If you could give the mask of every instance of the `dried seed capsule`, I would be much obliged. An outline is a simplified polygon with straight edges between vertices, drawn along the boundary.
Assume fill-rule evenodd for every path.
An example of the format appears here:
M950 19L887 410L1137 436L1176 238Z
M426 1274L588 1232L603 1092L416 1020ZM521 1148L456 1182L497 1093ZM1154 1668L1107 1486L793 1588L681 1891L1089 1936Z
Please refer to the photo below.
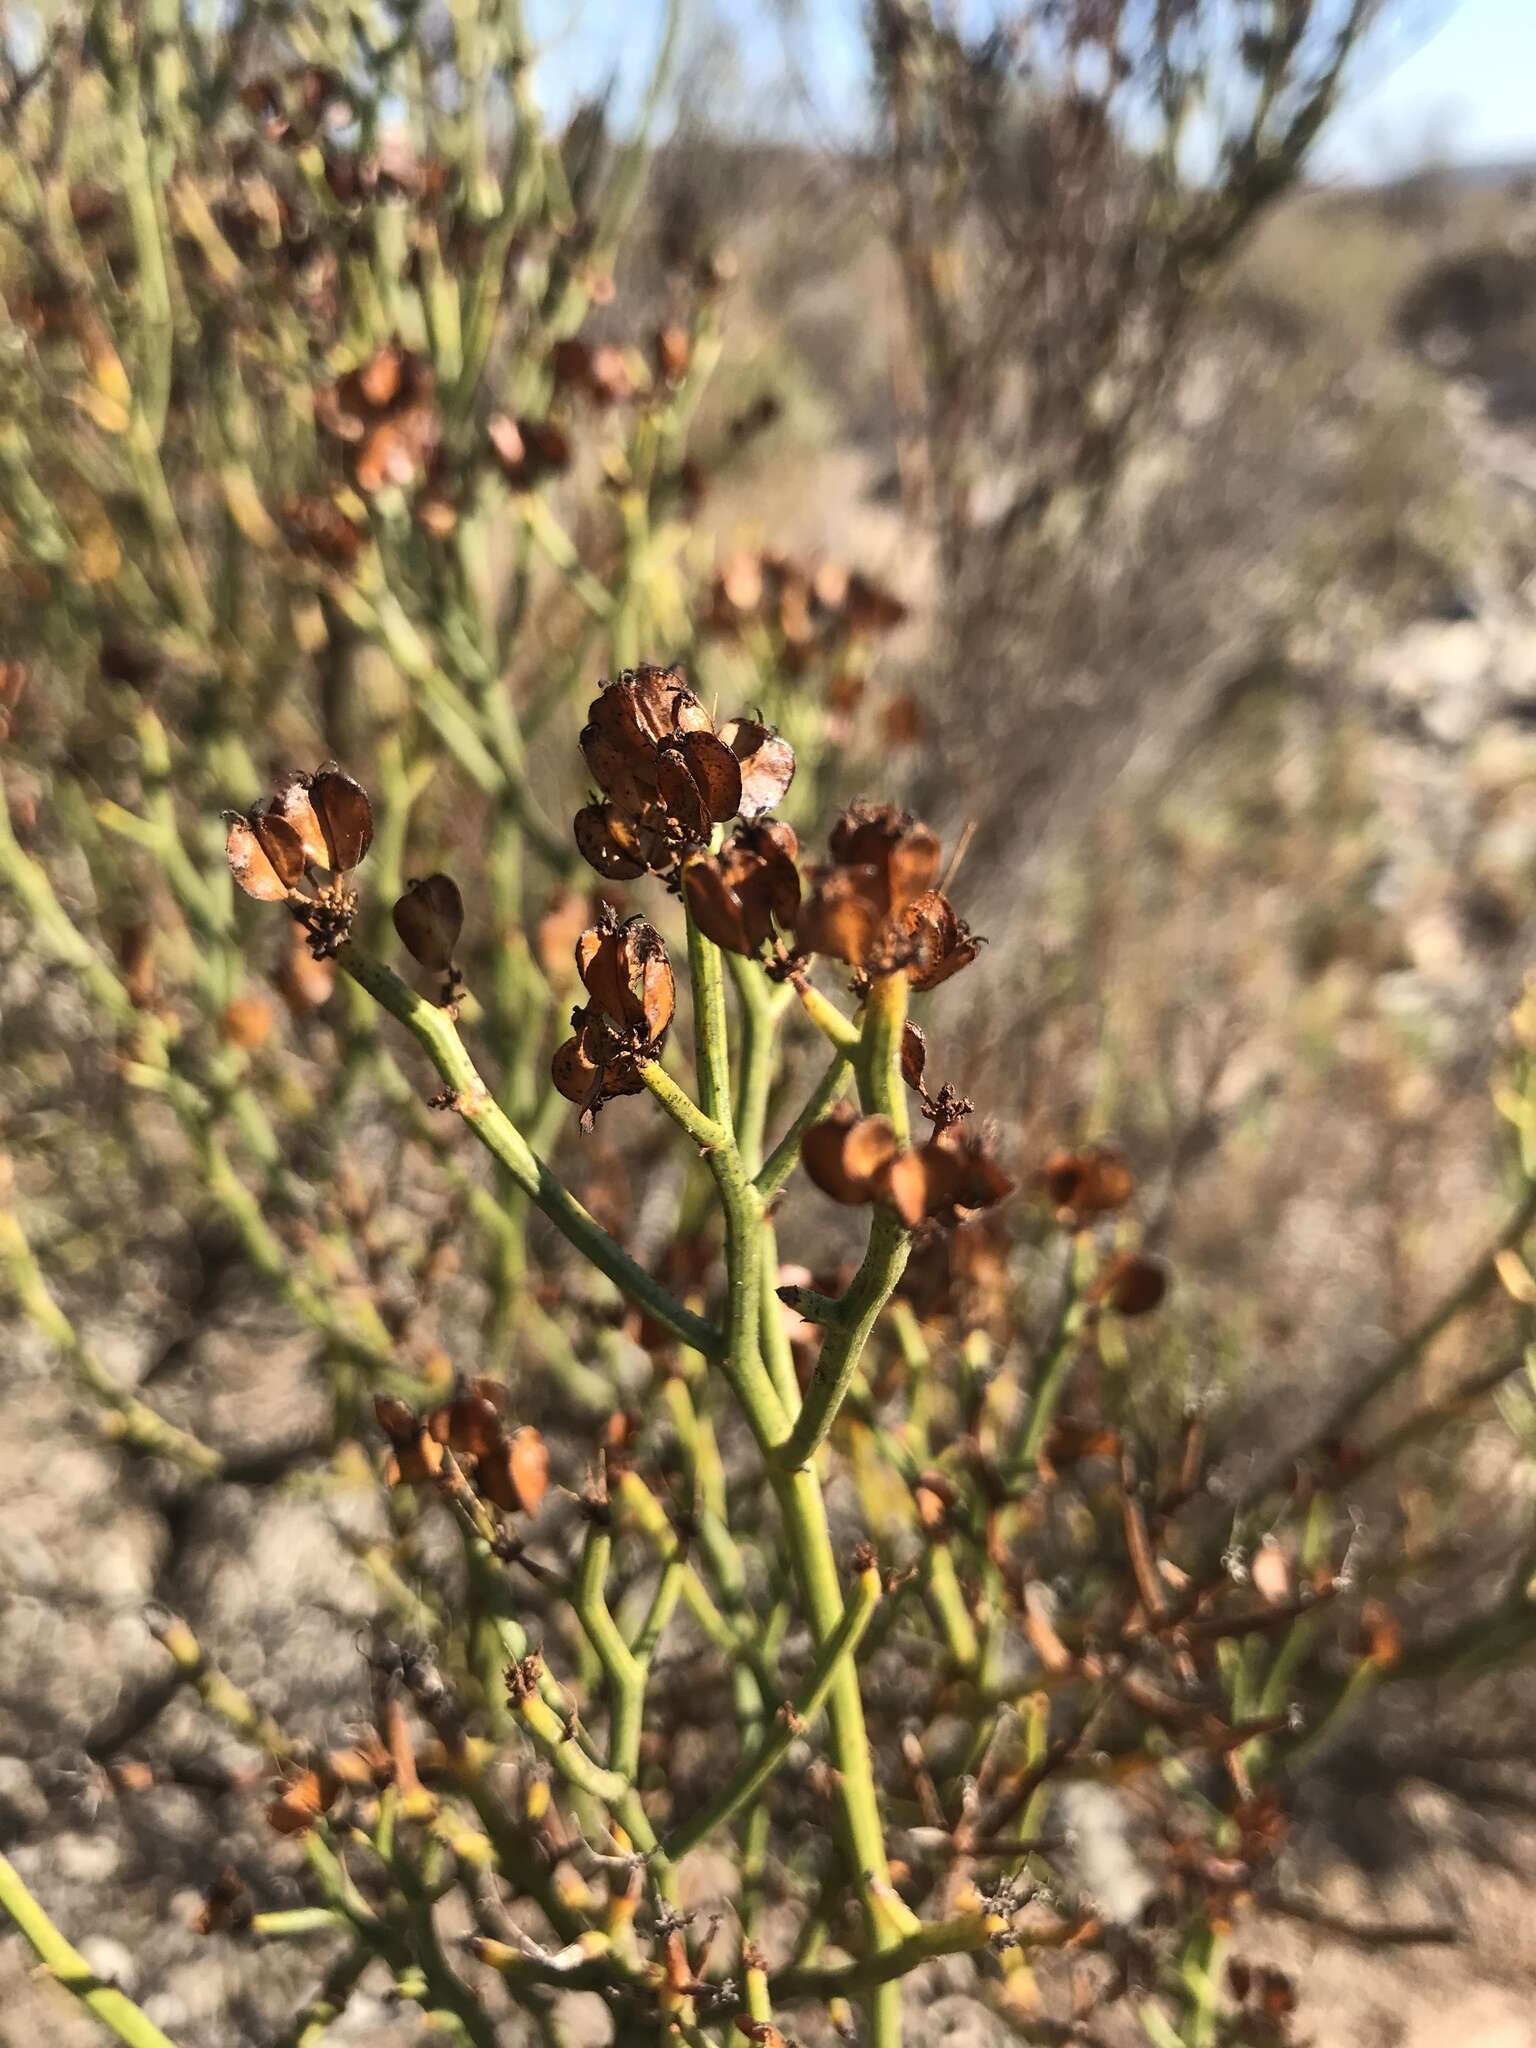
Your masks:
M858 1117L846 1104L841 1107L806 1131L801 1144L801 1159L809 1178L823 1192L842 1204L854 1205L871 1202L879 1191L880 1178L898 1151L890 1120L882 1116Z
M926 992L940 985L973 961L985 941L974 936L946 898L936 890L926 890L907 906L900 919L902 936L910 956L907 969L913 992Z
M269 813L257 813L246 816L235 814L228 817L226 856L233 879L244 892L260 901L285 901L306 871L302 845L296 831L281 818Z
M308 865L323 867L330 866L330 850L310 795L311 778L298 771L292 771L280 780L269 810L280 816L298 833Z
M396 931L409 953L422 966L437 973L450 970L463 925L463 899L456 883L446 874L438 873L408 883L406 892L394 905L392 915Z
M499 1411L490 1401L475 1393L466 1393L433 1411L427 1420L428 1433L438 1442L448 1444L457 1454L478 1458L490 1454L501 1441L502 1433Z
M315 775L308 792L327 850L327 865L335 872L348 872L363 860L373 840L373 823L370 799L361 784L337 767L325 767Z
M1136 1316L1154 1311L1165 1298L1170 1284L1168 1269L1161 1261L1128 1251L1122 1251L1116 1255L1099 1275L1092 1288L1093 1298L1104 1302L1123 1316Z
M266 1809L267 1823L277 1832L284 1835L298 1835L309 1831L324 1812L334 1804L340 1789L339 1782L329 1770L306 1769L286 1785L281 1793Z
M742 792L742 770L736 755L726 743L708 731L685 731L662 744L662 759L674 753L681 758L697 794L706 824L719 824L734 816L740 807Z
M533 1514L541 1503L548 1486L549 1456L539 1431L526 1425L501 1441L490 1454L482 1458L476 1474L477 1490L504 1512Z
M1075 1153L1063 1150L1052 1153L1035 1179L1058 1214L1058 1219L1070 1226L1121 1209L1129 1202L1136 1183L1123 1156L1108 1148L1096 1147Z
M740 764L741 785L738 806L741 817L752 822L782 803L793 779L796 763L792 746L770 728L750 719L738 718L721 727L720 739L728 746Z

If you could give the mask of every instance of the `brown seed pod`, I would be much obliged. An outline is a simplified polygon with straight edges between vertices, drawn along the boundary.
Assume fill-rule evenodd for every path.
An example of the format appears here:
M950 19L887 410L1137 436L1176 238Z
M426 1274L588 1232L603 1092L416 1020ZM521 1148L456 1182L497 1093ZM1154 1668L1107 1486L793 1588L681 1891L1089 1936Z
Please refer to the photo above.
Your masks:
M723 823L735 815L741 803L742 789L742 769L736 755L724 741L706 731L686 731L662 743L661 756L663 760L673 755L680 757L695 788L706 825Z
M907 618L907 607L891 592L859 572L853 572L848 578L843 605L846 626L851 636L878 635L891 631Z
M340 1790L339 1783L329 1770L311 1768L303 1771L286 1785L278 1797L268 1805L265 1816L269 1826L280 1835L293 1836L308 1832L316 1822L335 1802Z
M413 1440L419 1425L416 1416L409 1406L397 1396L380 1393L374 1396L373 1407L376 1420L386 1436L395 1444L408 1443Z
M570 465L571 453L570 441L560 427L548 420L514 419L504 414L496 414L487 423L487 437L508 484L515 490L530 490L549 475L561 473Z
M464 905L458 886L447 874L437 873L407 883L405 892L393 907L392 918L399 938L416 962L433 972L445 973L451 969L463 923Z
M1124 1316L1136 1316L1154 1311L1165 1298L1170 1284L1168 1269L1161 1261L1129 1251L1121 1251L1114 1256L1096 1279L1091 1290L1092 1298L1102 1302Z
M330 867L330 848L315 810L310 793L311 778L299 771L291 771L280 780L268 810L282 818L298 834L308 866Z
M556 1049L551 1060L551 1078L558 1092L568 1100L584 1107L596 1108L603 1074L603 1067L588 1056L581 1032L565 1040Z
M638 854L635 832L612 802L590 804L577 813L573 821L575 843L583 858L606 880L617 881L635 879L647 873L647 861Z
M476 1474L476 1486L483 1496L505 1512L535 1514L548 1488L549 1462L548 1451L538 1430L526 1425L499 1442L495 1449L482 1459Z
M840 1203L853 1206L874 1200L883 1187L883 1176L899 1150L890 1120L882 1116L860 1117L847 1105L842 1106L805 1132L801 1145L801 1159L808 1176L817 1187Z
M890 1160L880 1177L880 1191L895 1209L908 1229L915 1229L925 1220L930 1202L928 1157L926 1148L920 1151L902 1149Z
M887 915L897 916L926 891L936 886L941 848L932 830L909 813L890 805L861 803L851 806L835 823L830 836L831 855L837 866L852 868L873 867L884 889Z
M1077 1152L1059 1150L1051 1155L1037 1175L1037 1182L1062 1222L1070 1226L1125 1208L1134 1191L1135 1181L1123 1156L1107 1147L1093 1147Z
M836 959L861 970L874 961L889 922L880 877L873 865L858 868L832 867L816 872L796 922L796 942L802 951Z
M739 897L726 881L719 860L700 854L689 861L683 869L683 884L690 917L706 938L724 950L751 957L758 949L753 935L749 930L744 907Z
M308 1017L322 1008L334 992L335 968L331 959L317 959L311 951L306 933L300 925L294 925L290 944L276 975L277 985L290 1012L296 1018Z
M306 871L302 845L296 832L282 819L266 812L246 815L231 814L227 820L226 858L234 881L245 893L260 901L286 901Z
M489 1455L501 1440L502 1432L499 1411L492 1402L475 1393L467 1392L433 1411L426 1421L427 1431L436 1442L448 1445L456 1454L476 1458Z
M901 1072L906 1085L918 1094L926 1096L924 1082L927 1054L926 1035L920 1026L908 1018L904 1025L900 1053Z
M638 1036L637 1044L657 1043L670 1025L675 1005L675 981L663 940L646 919L637 916L616 927L594 926L582 934L576 949L577 972L598 1010L619 1032Z
M231 1866L225 1866L208 1890L192 1922L193 1931L204 1936L218 1932L240 1932L250 1925L253 1915L253 1907L245 1884L238 1871Z
M347 872L359 865L371 845L373 834L372 804L363 786L339 767L329 766L319 771L311 781L308 794L327 850L326 865L335 873Z
M773 810L783 801L793 780L796 764L792 746L770 728L748 718L738 718L722 726L719 737L740 763L740 789L737 808L743 818L751 822Z
M994 1207L1015 1191L1015 1181L999 1166L984 1135L955 1124L937 1132L921 1152L926 1172L926 1215L929 1220L950 1228L964 1222L979 1212Z
M973 962L985 941L974 936L946 898L936 890L923 891L901 914L900 927L909 959L907 968L913 993L930 991Z

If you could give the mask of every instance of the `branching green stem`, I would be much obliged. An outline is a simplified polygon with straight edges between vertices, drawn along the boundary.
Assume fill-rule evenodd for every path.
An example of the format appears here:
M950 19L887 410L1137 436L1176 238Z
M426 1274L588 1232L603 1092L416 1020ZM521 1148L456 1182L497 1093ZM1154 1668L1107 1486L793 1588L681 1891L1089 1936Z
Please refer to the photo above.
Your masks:
M723 1348L721 1334L688 1309L630 1258L535 1154L495 1100L473 1064L450 1016L414 991L388 967L348 945L338 958L343 969L414 1035L453 1094L450 1106L564 1236L626 1295L687 1344L708 1356L719 1357Z
M10 1862L0 1855L0 1905L32 1947L46 1971L129 2048L176 2048L174 2043L123 1992L103 1982L47 1916Z
M751 1757L745 1758L715 1798L668 1839L666 1852L676 1861L705 1840L717 1828L723 1826L758 1794L806 1727L822 1709L842 1666L851 1662L882 1593L879 1572L872 1561L863 1568L837 1628L823 1641L807 1679L789 1706L780 1709L775 1725Z

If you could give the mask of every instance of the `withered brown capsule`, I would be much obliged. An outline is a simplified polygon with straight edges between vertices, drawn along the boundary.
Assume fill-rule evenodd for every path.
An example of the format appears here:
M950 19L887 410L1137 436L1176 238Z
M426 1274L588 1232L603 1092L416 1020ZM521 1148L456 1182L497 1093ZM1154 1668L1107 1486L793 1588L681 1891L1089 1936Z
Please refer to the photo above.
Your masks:
M398 935L409 953L421 966L436 972L446 972L451 968L463 924L464 906L458 886L447 874L439 873L408 882L405 892L393 907L392 918Z
M309 796L327 852L326 864L333 872L344 873L359 865L372 844L373 826L371 802L363 786L341 769L328 765L317 773L309 784Z

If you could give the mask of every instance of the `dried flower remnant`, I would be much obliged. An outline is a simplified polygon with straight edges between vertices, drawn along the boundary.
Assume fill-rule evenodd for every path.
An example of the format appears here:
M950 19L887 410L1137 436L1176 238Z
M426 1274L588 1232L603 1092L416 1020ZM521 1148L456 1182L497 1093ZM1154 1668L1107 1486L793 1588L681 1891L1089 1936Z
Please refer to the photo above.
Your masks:
M454 959L463 924L464 910L462 895L456 883L447 874L437 873L407 882L405 893L394 904L391 917L401 942L419 965L444 978L438 1002L444 1007L452 1009L464 981Z
M796 763L793 748L774 729L748 717L730 720L720 730L719 738L730 748L740 764L741 787L738 811L749 824L778 808L786 796L794 776Z
M334 1804L341 1790L340 1782L327 1767L305 1769L287 1783L281 1792L267 1807L265 1816L268 1824L275 1832L289 1837L307 1833Z
M578 337L570 337L556 343L551 355L551 365L557 389L579 393L600 409L611 407L633 397L636 386L629 359L624 350L611 344L591 344Z
M347 468L355 488L367 498L387 487L412 488L427 477L442 434L434 370L428 359L392 344L315 395L316 423L348 449Z
M563 473L571 463L571 445L563 429L550 420L514 419L504 414L496 414L487 422L486 433L497 462L507 483L516 491L530 491L550 476Z
M442 1471L443 1458L442 1445L410 1407L396 1396L376 1395L373 1403L375 1416L391 1447L384 1474L385 1485L416 1484L435 1478Z
M234 880L243 891L260 901L285 902L307 932L315 958L333 957L349 936L357 898L343 878L365 858L373 838L372 802L360 783L332 764L310 775L294 771L282 779L274 796L243 814L227 814L226 857ZM316 868L329 871L330 878L308 896L300 886Z
M793 774L793 751L768 728L747 720L732 721L717 734L712 720L677 669L644 668L624 672L593 700L579 744L602 795L579 812L573 824L577 846L589 863L609 880L634 879L647 871L670 875L689 854L703 850L715 828L740 813L753 822L781 798Z
M907 906L901 917L902 934L911 952L906 968L913 992L930 992L974 961L985 940L973 935L965 921L959 917L946 897L936 890L928 890Z
M292 497L282 507L280 522L292 547L298 552L311 555L329 568L345 571L354 565L362 548L365 536L364 529L348 516L334 500L324 497Z
M665 946L656 930L641 916L621 924L607 911L578 939L575 964L590 1000L572 1012L573 1036L555 1050L551 1073L558 1091L580 1106L582 1128L587 1131L604 1103L614 1097L639 1092L643 1085L637 1070L640 1062L656 1058L662 1048L675 1008L675 982Z
M797 865L798 841L792 829L780 821L739 825L717 855L696 854L683 865L684 892L693 920L708 939L725 950L749 957L759 956L781 932L793 933L801 898L801 882Z
M1162 1261L1129 1251L1122 1251L1113 1257L1094 1282L1089 1297L1124 1316L1136 1316L1154 1311L1165 1299L1170 1283L1168 1270Z
M860 1116L845 1104L805 1133L801 1159L813 1184L842 1204L854 1205L887 1199L910 1230L930 1221L950 1228L1003 1201L1014 1189L1014 1182L997 1163L986 1140L953 1127L937 1132L924 1146L914 1148L898 1146L890 1121L882 1116Z
M387 1485L418 1485L437 1480L444 1471L444 1451L450 1451L480 1497L505 1513L534 1514L544 1498L549 1484L549 1455L540 1432L527 1424L508 1431L505 1425L507 1393L502 1382L478 1376L425 1415L418 1415L405 1402L388 1395L375 1396L374 1413L391 1446L384 1473Z
M225 1866L209 1888L192 1922L193 1931L204 1936L221 1932L240 1933L250 1926L254 1911L244 1880L233 1866Z
M1136 1188L1134 1178L1123 1156L1109 1148L1095 1147L1075 1152L1060 1149L1051 1155L1036 1176L1036 1183L1056 1213L1057 1221L1072 1229L1125 1208Z
M975 959L980 944L937 887L940 848L933 831L910 814L891 805L860 803L847 810L834 825L830 841L831 861L815 870L797 922L797 937L801 950L841 960L862 976L906 970L916 991L934 988Z

